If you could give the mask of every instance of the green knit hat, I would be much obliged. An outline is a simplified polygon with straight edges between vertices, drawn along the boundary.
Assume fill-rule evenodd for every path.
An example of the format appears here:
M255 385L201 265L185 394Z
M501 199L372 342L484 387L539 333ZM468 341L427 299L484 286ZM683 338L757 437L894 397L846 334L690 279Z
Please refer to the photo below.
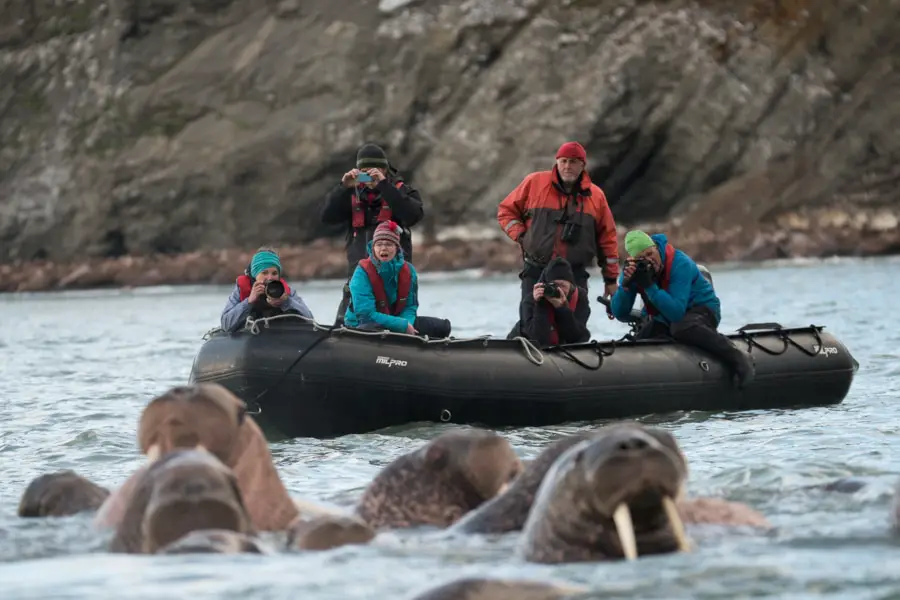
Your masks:
M647 233L639 230L634 230L627 233L624 240L626 251L631 258L636 256L648 248L655 247L655 243Z

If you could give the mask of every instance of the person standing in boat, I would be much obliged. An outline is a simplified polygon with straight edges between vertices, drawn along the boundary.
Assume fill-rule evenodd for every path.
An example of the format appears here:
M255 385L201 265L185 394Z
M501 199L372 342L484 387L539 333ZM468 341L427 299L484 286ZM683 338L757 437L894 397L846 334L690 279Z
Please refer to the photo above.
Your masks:
M720 302L710 282L686 253L673 247L664 234L649 235L642 231L634 230L625 235L626 260L619 287L610 304L612 315L626 323L637 295L642 297L644 304L642 315L648 319L635 338L640 339L669 335L676 341L695 346L713 354L732 368L735 387L742 388L755 378L755 370L751 357L731 344L730 340L717 330L721 317Z
M372 238L375 228L381 223L393 220L399 227L400 245L406 261L411 263L413 254L411 228L422 220L424 213L423 204L418 191L405 182L400 174L391 165L383 149L377 145L368 143L358 149L355 168L345 173L339 183L329 191L320 218L325 225L344 225L348 226L346 248L348 267L347 278L352 276L359 261L367 257L367 247ZM343 297L337 311L336 324L343 318L350 297L349 280L343 289Z
M282 266L278 254L271 247L261 247L253 256L244 274L238 277L221 315L221 328L230 333L236 332L245 324L248 315L254 319L292 312L311 319L314 316L301 297L292 289L282 277ZM274 281L282 285L270 285Z
M604 296L610 296L616 292L619 269L618 242L615 222L603 191L592 182L586 168L586 150L577 142L566 142L556 152L556 163L551 170L531 173L500 203L497 213L498 222L504 233L521 246L524 265L519 275L521 283L520 320L525 323L527 317L525 312L541 272L554 257L565 257L572 267L578 287L587 290L589 275L586 270L595 258L604 278Z
M587 289L577 287L572 267L566 259L558 257L551 261L543 271L539 281L534 285L531 297L525 303L526 320L514 328L509 337L521 335L542 347L585 342L591 338L587 325L591 312Z
M449 336L451 327L448 320L429 317L418 317L418 286L417 273L413 265L406 261L400 243L400 228L394 221L384 221L376 227L372 241L367 244L368 257L360 260L349 282L351 298L344 317L345 326L375 330L386 329L394 332L415 335L427 335L433 338L444 338Z

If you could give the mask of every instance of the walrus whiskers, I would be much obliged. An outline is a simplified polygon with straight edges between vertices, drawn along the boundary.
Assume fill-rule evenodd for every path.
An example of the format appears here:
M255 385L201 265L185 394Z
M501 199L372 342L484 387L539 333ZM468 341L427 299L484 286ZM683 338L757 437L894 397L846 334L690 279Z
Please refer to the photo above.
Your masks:
M613 518L625 558L629 560L635 560L637 557L637 546L632 518L627 504L623 502L616 509L613 514Z
M673 536L676 538L679 551L688 552L692 549L686 535L683 523L675 503L672 498L665 495L662 499L663 508L669 520Z

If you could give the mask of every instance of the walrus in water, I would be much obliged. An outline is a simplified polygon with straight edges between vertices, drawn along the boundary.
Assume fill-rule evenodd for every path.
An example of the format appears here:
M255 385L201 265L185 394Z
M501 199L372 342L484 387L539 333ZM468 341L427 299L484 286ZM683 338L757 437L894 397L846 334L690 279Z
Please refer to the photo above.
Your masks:
M215 553L220 554L238 554L242 553L265 554L271 554L270 550L265 547L260 541L251 536L230 530L214 529L205 529L192 531L155 552L159 554Z
M97 510L111 493L106 488L99 486L69 470L65 470L39 476L30 483L21 497L18 507L18 516L25 517L67 516L86 511Z
M521 464L508 441L503 437L492 432L475 429L459 429L440 434L419 449L403 455L384 468L367 487L355 508L355 513L372 528L399 528L429 525L444 528L454 523L463 515L504 490L510 481L520 472Z
M153 399L145 408L140 418L138 429L139 448L148 458L148 463L137 470L128 481L111 495L100 509L96 518L98 524L114 527L120 520L136 481L160 456L176 448L194 448L200 445L233 470L254 525L260 531L284 530L300 515L296 505L290 497L276 470L264 435L252 418L246 415L245 404L223 386L212 383L201 383L193 385L176 387Z
M468 577L439 586L416 596L412 600L557 600L573 594L586 592L584 588L557 585L549 583Z
M164 455L141 473L125 508L122 520L117 527L110 546L111 552L152 553L178 540L192 531L211 529L222 529L242 534L255 533L237 481L231 470L213 455L204 450L186 450L178 449Z
M332 515L322 515L309 520L299 520L289 529L287 543L288 548L307 550L326 550L346 545L365 545L374 538L376 534L374 530L356 516Z
M687 473L686 462L674 438L666 431L627 422L605 427L596 434L572 447L559 458L544 478L524 527L519 548L525 559L532 562L551 563L592 561L625 557L633 560L639 555L665 553L689 549L675 502L682 492Z

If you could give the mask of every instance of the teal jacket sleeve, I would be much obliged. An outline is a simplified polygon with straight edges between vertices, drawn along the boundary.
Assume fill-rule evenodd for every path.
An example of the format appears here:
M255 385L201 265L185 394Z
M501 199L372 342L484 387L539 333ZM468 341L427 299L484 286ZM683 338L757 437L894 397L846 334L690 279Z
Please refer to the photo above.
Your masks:
M410 324L414 324L417 316L418 304L418 287L417 272L411 263L410 266L410 271L411 279L410 292L404 309L398 317Z
M689 259L683 255L677 255L673 261L669 278L668 290L663 290L655 283L645 290L648 301L652 303L659 313L670 323L677 323L684 317L690 297L694 273L693 270L699 272Z
M611 311L614 317L621 322L629 322L631 313L637 294L633 284L626 287L622 285L624 275L624 271L619 277L619 284L617 290L611 299L610 304Z
M401 333L406 331L408 321L401 316L394 316L383 313L377 311L375 297L366 273L362 267L357 266L349 284L354 313L361 323L373 322L393 332Z

